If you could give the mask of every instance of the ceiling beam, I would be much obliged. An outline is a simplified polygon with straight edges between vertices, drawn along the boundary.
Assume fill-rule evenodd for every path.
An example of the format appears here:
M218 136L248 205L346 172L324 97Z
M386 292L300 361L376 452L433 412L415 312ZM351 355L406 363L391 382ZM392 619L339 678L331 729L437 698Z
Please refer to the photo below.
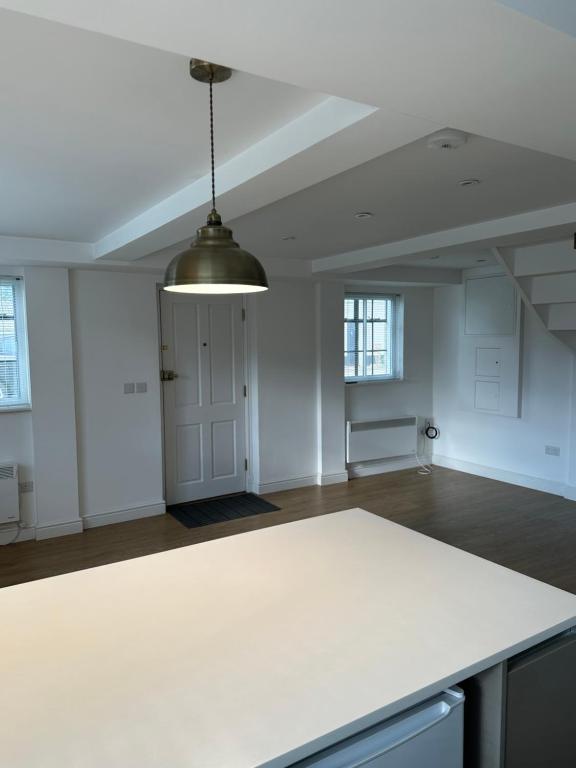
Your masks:
M462 280L462 270L449 268L412 266L393 266L353 273L351 279L347 279L346 283L353 283L374 282L407 285L408 284L416 284L420 286L437 286L453 284L460 284Z
M329 272L352 273L401 261L403 257L427 252L460 247L481 246L487 247L503 242L507 239L514 238L520 241L523 235L543 231L547 232L551 239L555 230L564 233L566 227L574 227L576 220L576 202L563 205L529 212L441 231L390 243L317 259L312 262L312 271L316 273Z
M216 176L219 210L226 222L230 221L392 150L428 134L438 127L425 121L337 98L331 97L217 168ZM204 225L210 202L210 176L205 176L145 211L95 244L95 258L133 260L170 247L193 236L197 227Z
M372 107L337 98L329 98L217 168L217 188L220 203L233 191L320 142L373 114L376 110ZM192 236L196 228L204 223L206 209L211 200L211 177L207 174L146 210L95 244L95 258L133 259L171 245L187 236ZM235 205L228 207L226 219L230 219L252 210L251 200L246 194ZM286 179L286 188L276 190L276 194L295 191ZM272 189L268 203L276 199Z
M70 264L91 264L94 259L94 248L92 244L88 243L26 237L0 236L0 264L38 266L45 265L52 266L56 264L63 266Z

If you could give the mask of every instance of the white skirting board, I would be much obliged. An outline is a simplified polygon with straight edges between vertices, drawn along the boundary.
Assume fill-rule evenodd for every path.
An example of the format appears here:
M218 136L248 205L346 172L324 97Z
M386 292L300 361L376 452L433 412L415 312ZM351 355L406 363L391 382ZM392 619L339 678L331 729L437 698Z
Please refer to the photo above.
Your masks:
M49 524L36 527L36 539L41 540L66 535L70 535L83 532L83 524L81 519L78 520L61 523Z
M31 540L35 538L35 529L32 527L20 527L17 525L11 525L5 526L0 530L0 546Z
M317 485L317 478L316 474L311 476L306 476L284 480L258 484L256 494L262 494L273 493L279 491L290 490L308 486Z
M347 471L332 474L318 475L316 482L317 485L324 486L348 482L349 476Z
M572 487L561 482L522 474L452 458L433 453L432 463L439 466L512 484L517 485L560 496L572 497L566 492ZM572 488L573 492L576 492L576 488Z
M280 491L291 490L316 485L324 486L347 482L349 478L348 472L341 472L332 474L306 476L279 481L259 484L254 492L258 494L263 494L272 493Z
M133 508L123 509L101 514L87 516L75 521L38 526L21 529L16 541L19 542L34 538L40 540L79 533L86 529L122 522L164 514L166 509L166 504L162 501Z
M166 508L165 501L158 501L152 503L132 508L122 509L104 513L84 516L83 521L85 528L91 528L143 518L165 514Z

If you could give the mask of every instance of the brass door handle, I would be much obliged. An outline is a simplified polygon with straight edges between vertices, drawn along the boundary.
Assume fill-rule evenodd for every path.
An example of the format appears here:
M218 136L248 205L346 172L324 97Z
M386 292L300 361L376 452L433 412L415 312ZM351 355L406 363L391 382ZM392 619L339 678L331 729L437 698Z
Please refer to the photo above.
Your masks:
M160 376L161 381L171 381L177 378L178 378L178 374L172 370L161 369Z

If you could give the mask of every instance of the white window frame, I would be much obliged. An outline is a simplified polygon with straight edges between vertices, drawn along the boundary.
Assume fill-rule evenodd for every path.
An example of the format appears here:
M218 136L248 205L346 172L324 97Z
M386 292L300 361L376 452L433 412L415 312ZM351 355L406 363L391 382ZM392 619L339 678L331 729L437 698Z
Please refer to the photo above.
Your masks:
M14 311L16 344L20 390L20 398L0 398L0 413L22 410L27 410L31 408L30 387L28 341L26 318L24 288L24 281L22 277L0 275L0 282L12 284L14 295Z
M381 293L373 293L346 291L344 299L363 300L380 300L384 299L392 301L392 329L391 334L392 346L392 373L388 375L344 376L345 384L371 383L403 380L403 348L404 326L404 305L403 296L399 294ZM366 323L364 322L364 334L366 331Z

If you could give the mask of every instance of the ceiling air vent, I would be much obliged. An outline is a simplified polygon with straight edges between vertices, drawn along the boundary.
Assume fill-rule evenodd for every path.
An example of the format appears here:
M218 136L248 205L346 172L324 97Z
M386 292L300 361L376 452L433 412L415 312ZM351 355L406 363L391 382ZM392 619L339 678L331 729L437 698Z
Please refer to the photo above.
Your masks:
M468 135L460 131L450 129L446 129L430 136L427 142L428 149L441 150L455 150L467 143Z

